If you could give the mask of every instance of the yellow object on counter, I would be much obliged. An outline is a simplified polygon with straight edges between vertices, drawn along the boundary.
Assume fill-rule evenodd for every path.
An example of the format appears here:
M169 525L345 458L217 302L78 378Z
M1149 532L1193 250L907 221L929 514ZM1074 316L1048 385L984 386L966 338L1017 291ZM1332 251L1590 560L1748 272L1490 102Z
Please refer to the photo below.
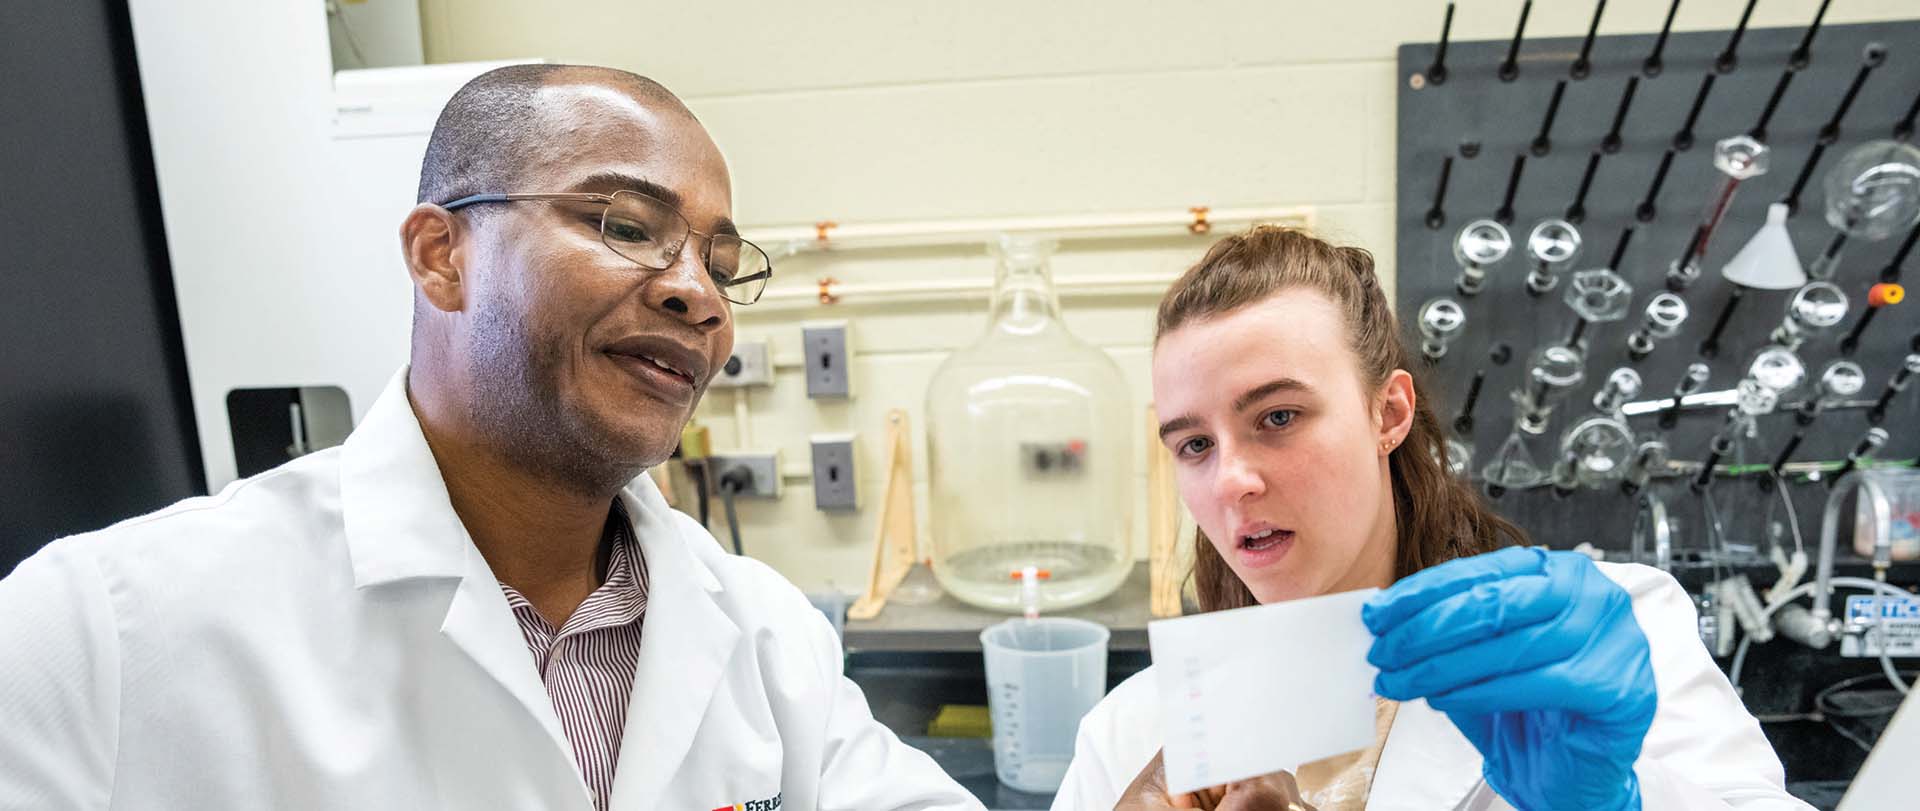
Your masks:
M681 458L685 461L703 460L711 454L711 440L707 427L695 421L689 421L681 433L680 442Z
M928 726L927 733L929 737L973 738L990 738L992 734L989 708L981 705L943 705Z

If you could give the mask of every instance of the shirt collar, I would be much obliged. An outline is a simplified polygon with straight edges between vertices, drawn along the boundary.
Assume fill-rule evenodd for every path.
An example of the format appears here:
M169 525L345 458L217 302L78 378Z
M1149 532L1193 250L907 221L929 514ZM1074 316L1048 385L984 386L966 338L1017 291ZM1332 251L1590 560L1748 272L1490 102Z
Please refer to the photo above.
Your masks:
M571 614L562 628L555 629L518 590L503 582L500 586L509 604L523 621L536 620L542 631L557 637L630 624L639 620L644 615L647 599L647 573L644 555L633 538L631 522L622 503L616 498L610 511L602 541L609 548L606 578Z

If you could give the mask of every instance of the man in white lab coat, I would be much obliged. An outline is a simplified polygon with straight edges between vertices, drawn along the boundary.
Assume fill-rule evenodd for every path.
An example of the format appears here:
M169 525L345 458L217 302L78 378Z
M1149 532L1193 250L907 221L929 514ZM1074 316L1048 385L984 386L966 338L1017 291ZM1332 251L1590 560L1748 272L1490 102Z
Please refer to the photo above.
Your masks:
M730 178L719 151L680 101L654 83L616 70L524 65L489 73L460 90L441 115L423 165L419 203L400 230L415 293L412 357L345 444L156 513L49 545L0 583L0 809L716 809L922 809L979 807L929 760L874 722L858 689L843 677L837 637L796 589L758 561L726 555L699 524L669 509L643 470L666 460L714 371L731 353L734 308L753 299L771 267L730 223Z

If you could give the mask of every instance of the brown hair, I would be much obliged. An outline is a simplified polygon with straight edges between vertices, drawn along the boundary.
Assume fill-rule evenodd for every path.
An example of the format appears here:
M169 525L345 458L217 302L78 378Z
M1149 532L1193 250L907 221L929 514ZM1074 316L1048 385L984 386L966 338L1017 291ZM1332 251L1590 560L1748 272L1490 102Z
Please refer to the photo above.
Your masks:
M1397 526L1395 575L1396 579L1444 561L1527 541L1523 531L1491 510L1465 482L1445 469L1446 439L1417 365L1399 338L1393 311L1376 277L1372 255L1360 248L1335 246L1298 229L1258 225L1247 232L1220 240L1201 260L1174 282L1158 307L1155 342L1187 322L1223 314L1293 288L1307 288L1327 296L1340 310L1350 347L1358 359L1362 381L1372 389L1383 385L1394 369L1405 369L1414 377L1415 411L1409 435L1388 456ZM1202 611L1249 606L1257 602L1245 584L1234 574L1203 533L1196 533L1194 582Z

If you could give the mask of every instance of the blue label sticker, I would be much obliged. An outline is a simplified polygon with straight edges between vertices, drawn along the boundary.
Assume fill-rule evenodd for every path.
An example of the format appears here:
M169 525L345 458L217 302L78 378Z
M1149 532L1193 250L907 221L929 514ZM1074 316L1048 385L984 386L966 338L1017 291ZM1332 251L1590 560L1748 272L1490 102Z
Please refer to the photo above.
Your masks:
M1868 595L1857 595L1846 598L1846 620L1851 623L1871 623L1875 620L1876 608L1880 619L1887 620L1920 620L1920 598L1912 597L1883 597Z

